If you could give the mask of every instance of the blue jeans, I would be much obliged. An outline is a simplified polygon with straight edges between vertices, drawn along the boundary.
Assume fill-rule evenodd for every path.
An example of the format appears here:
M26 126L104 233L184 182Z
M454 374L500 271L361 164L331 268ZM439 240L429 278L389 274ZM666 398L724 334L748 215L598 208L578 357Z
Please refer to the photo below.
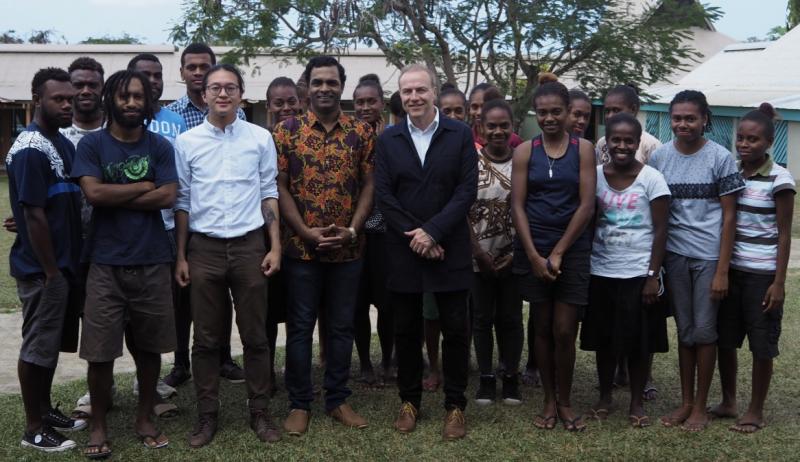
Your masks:
M287 278L288 296L286 358L285 380L290 402L290 408L309 410L312 399L311 363L312 359L312 337L318 310L324 308L327 319L326 367L324 381L326 411L330 411L343 404L352 391L347 387L350 373L354 326L354 316L362 267L362 259L341 263L328 263L285 258L284 269Z

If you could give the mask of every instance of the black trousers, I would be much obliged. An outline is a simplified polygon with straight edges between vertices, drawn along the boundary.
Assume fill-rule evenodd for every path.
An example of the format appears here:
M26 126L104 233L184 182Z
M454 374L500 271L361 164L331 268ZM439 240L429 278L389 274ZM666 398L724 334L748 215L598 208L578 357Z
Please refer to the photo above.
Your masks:
M468 379L469 344L468 327L468 290L434 293L439 310L439 319L443 338L442 345L442 368L444 380L445 406L448 410L457 407L463 410L467 402L465 395ZM422 340L423 325L422 306L422 293L406 293L390 292L389 301L394 313L396 352L398 366L397 371L397 382L401 401L408 401L419 410L421 404L423 371Z

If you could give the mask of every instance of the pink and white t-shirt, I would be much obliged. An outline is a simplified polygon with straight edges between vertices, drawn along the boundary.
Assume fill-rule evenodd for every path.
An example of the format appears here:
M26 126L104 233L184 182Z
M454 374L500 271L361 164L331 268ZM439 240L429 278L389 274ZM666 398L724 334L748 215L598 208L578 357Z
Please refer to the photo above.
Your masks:
M670 191L662 174L652 167L645 165L632 184L623 190L614 190L606 180L602 164L597 169L597 179L596 194L598 215L591 255L591 275L621 279L645 276L649 269L653 239L653 225L651 213L650 202L657 198L670 195Z

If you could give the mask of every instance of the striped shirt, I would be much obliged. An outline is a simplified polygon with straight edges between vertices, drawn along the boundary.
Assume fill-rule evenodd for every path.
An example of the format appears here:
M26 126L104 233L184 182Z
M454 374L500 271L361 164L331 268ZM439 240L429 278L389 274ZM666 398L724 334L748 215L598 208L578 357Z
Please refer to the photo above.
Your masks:
M778 239L778 231L775 200L775 194L781 191L788 190L795 192L795 182L788 170L774 162L769 156L763 166L745 180L746 187L738 197L737 206L736 234L731 263L732 268L748 272L771 274L776 272Z

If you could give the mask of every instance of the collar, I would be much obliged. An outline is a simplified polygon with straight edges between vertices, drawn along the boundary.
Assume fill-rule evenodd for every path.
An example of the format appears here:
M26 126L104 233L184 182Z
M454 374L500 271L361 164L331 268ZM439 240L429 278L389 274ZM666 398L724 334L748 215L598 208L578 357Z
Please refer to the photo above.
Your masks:
M237 116L232 123L226 126L223 130L219 128L214 125L209 121L207 115L203 120L203 126L213 134L230 133L234 131L240 125L241 121Z
M184 107L188 109L193 109L192 108L197 111L202 113L206 113L208 109L202 109L195 105L189 97L188 94L184 94L179 101L180 101L181 105Z
M772 169L774 164L773 160L769 154L766 155L766 160L762 166L752 174L749 178L757 176L766 177L770 175ZM744 172L743 171L740 160L738 163L738 168L740 172Z
M408 128L410 133L414 134L415 133L426 134L434 131L438 128L440 121L439 111L438 108L434 107L435 111L435 116L432 122L424 129L417 128L411 121L410 116L407 116L407 122Z
M314 112L310 110L306 112L306 119L309 126L313 127L317 127L323 131L326 131L325 127L323 126L318 117ZM337 125L344 129L348 127L351 122L351 118L341 110L340 111L338 118L334 126L331 131L335 130Z

